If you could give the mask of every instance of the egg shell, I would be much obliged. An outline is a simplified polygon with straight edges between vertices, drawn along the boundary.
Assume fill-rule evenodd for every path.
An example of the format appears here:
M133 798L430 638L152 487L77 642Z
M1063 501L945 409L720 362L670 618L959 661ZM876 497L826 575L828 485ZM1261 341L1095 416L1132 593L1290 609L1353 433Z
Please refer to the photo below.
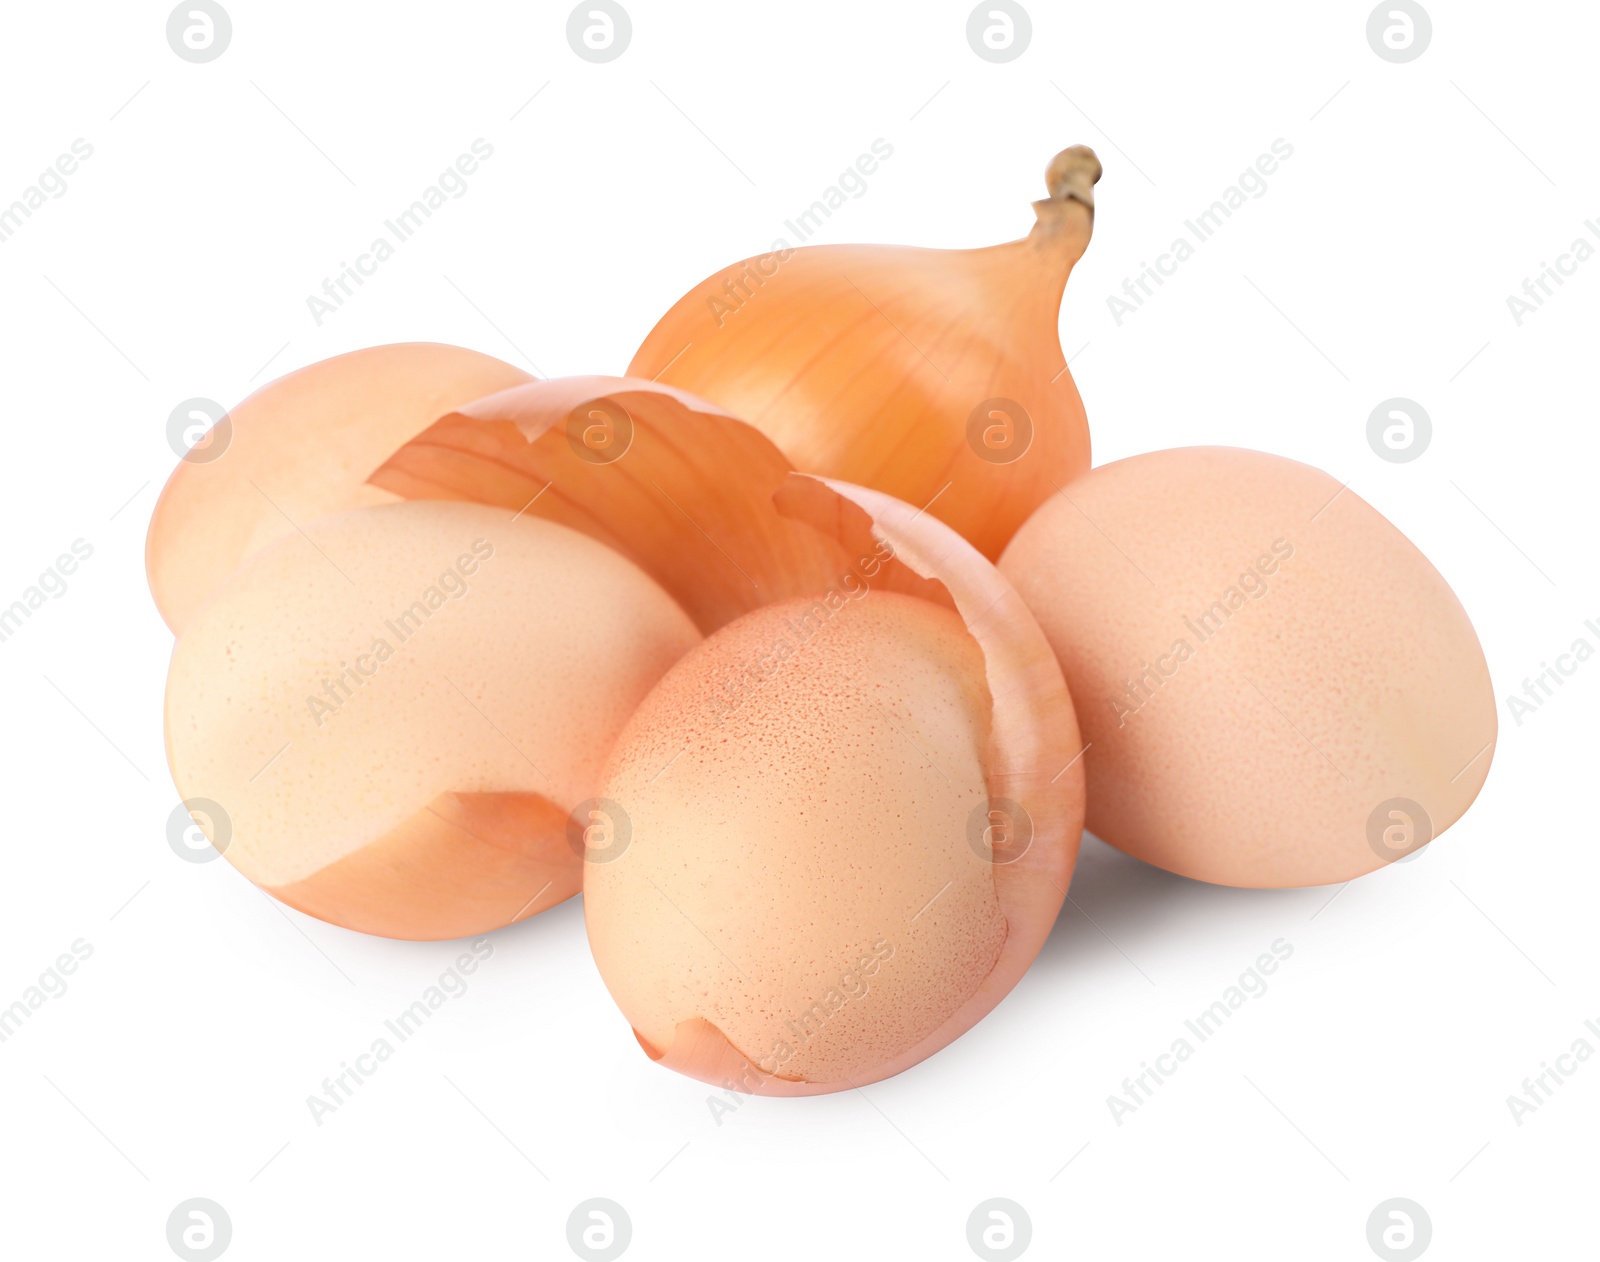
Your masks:
M309 521L351 508L391 502L397 497L366 480L394 450L452 408L531 379L527 373L484 354L444 344L408 343L360 349L303 367L265 385L234 408L172 472L153 512L146 543L146 567L152 594L169 628L178 633L217 585L251 554Z
M751 1064L778 1078L803 1084L867 1080L954 1015L993 969L1007 933L989 862L969 838L969 821L987 805L985 757L989 705L982 654L956 613L914 597L865 589L838 606L802 599L765 607L726 626L671 669L627 724L612 756L602 795L629 827L625 851L585 865L586 924L600 972L645 1049L659 1058L684 1021L714 1025Z
M1005 930L996 958L970 995L922 1039L861 1077L813 1082L764 1072L701 1016L679 1021L668 1042L651 1045L661 1066L708 1082L773 1096L837 1091L900 1072L946 1046L996 1007L1016 984L1043 946L1063 902L1078 848L1084 811L1082 748L1070 698L1051 647L1016 591L978 551L932 514L869 488L797 473L770 440L741 420L683 391L645 380L574 378L526 384L459 408L407 443L373 475L375 483L406 497L457 497L567 524L631 558L662 585L707 634L771 605L798 598L848 604L862 590L906 596L956 614L982 654L987 711L981 760L989 809L967 824L979 834ZM573 823L584 854L612 851L615 824L601 804L589 802ZM595 452L585 443L591 424L624 439Z
M1406 855L1450 826L1470 805L1486 778L1498 729L1487 664L1468 617L1446 582L1416 547L1356 493L1319 470L1277 456L1231 448L1184 448L1136 456L1092 470L1039 509L1007 548L1000 565L1039 621L1063 668L1087 742L1088 829L1114 846L1176 873L1220 884L1268 888L1346 881Z
M551 522L474 504L416 501L358 509L311 522L301 534L269 545L236 572L194 618L175 648L167 688L167 745L174 778L183 796L219 803L228 823L223 853L244 875L293 906L335 923L392 937L443 938L480 932L547 908L578 890L580 861L567 840L567 813L596 789L603 756L640 698L700 636L681 609L636 566L593 540Z

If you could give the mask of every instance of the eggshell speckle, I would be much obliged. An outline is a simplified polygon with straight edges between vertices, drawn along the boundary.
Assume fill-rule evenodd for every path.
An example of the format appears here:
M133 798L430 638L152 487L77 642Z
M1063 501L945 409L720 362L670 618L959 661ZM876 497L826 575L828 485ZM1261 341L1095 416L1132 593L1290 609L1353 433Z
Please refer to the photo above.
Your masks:
M1283 458L1233 448L1189 448L1140 455L1092 470L1038 510L1007 549L1000 566L1031 608L1060 660L1087 743L1088 828L1113 845L1179 874L1228 885L1275 887L1341 882L1407 855L1455 821L1471 803L1487 775L1498 725L1487 667L1469 619L1442 576L1391 523L1328 474Z
M970 819L987 804L984 760L989 710L982 654L955 613L911 596L867 591L836 608L804 599L767 606L727 625L671 669L629 722L609 762L604 796L631 830L625 851L585 864L586 923L600 972L646 1050L658 1057L677 1040L714 1027L758 1073L805 1084L865 1082L955 1014L992 972L1008 933L989 864L971 842Z

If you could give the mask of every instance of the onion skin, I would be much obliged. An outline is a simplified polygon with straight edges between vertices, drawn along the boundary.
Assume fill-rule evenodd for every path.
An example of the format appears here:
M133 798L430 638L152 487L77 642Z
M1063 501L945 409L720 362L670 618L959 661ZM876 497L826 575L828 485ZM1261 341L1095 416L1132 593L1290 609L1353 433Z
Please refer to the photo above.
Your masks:
M681 387L738 415L767 434L800 470L881 490L939 517L993 561L1033 509L1090 465L1090 441L1083 403L1064 361L1056 326L1070 270L1088 245L1093 219L1092 186L1101 169L1092 151L1079 145L1058 155L1046 172L1051 197L1034 203L1037 221L1027 238L983 249L944 250L862 245L797 247L746 259L707 278L684 295L655 326L635 354L627 375ZM1007 401L1021 407L1027 421L984 405Z
M1467 810L1487 777L1498 730L1489 670L1468 616L1442 576L1388 520L1328 474L1285 458L1232 448L1187 448L1142 454L1097 468L1040 509L1013 540L1000 564L1042 625L1062 665L1087 738L1088 827L1095 835L1142 860L1195 879L1238 887L1279 888L1343 882L1406 856L1381 840L1411 830L1409 846L1437 837Z
M309 365L268 383L229 412L230 438L220 456L206 462L181 460L167 481L152 516L146 542L146 570L154 601L169 627L178 634L217 585L250 555L313 519L350 508L392 502L395 497L366 482L369 475L397 447L444 412L478 397L532 379L516 367L467 349L435 343L408 343L365 348Z

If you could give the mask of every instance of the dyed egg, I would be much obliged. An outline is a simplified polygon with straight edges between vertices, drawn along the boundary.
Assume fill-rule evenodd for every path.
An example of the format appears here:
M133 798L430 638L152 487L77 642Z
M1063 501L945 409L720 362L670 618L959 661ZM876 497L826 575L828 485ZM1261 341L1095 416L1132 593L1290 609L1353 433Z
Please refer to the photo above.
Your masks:
M660 675L701 637L683 611L651 578L611 549L565 526L476 504L415 501L358 509L322 519L254 554L193 617L174 650L166 697L167 745L174 781L229 862L287 904L336 924L392 937L433 939L475 934L543 910L578 891L581 864L567 837L568 812L597 789L600 767L615 735Z
M1414 545L1368 504L1325 473L1286 459L1236 448L1186 448L1136 456L1090 471L1038 510L1007 548L1000 566L1037 617L1062 666L1087 743L1088 829L1149 863L1201 880L1237 886L1282 887L1342 882L1412 853L1459 819L1485 781L1498 728L1487 664L1468 617L1446 582Z

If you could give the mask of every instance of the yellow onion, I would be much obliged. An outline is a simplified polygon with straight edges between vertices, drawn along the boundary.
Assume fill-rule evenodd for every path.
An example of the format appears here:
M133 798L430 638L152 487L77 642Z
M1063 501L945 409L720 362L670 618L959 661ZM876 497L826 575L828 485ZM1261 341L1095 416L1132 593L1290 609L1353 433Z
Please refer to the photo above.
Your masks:
M767 434L800 470L880 489L940 517L993 561L1030 513L1061 485L1090 467L1090 442L1083 404L1065 364L1056 326L1068 274L1087 246L1093 221L1093 185L1102 170L1092 150L1078 145L1055 156L1045 172L1049 198L1035 202L1036 222L1026 238L982 249L944 250L872 245L785 247L736 263L696 285L655 325L633 358L628 375L676 385L729 410Z

